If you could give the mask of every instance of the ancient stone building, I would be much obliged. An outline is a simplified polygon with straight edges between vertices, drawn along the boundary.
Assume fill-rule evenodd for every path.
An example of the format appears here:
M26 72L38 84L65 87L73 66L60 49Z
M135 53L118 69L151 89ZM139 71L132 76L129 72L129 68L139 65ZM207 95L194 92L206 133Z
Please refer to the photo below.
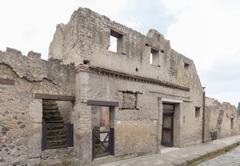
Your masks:
M59 59L65 64L75 63L76 69L76 84L75 89L76 93L75 108L75 113L81 119L75 125L75 138L74 142L80 152L79 160L88 163L95 157L91 150L94 149L92 142L92 132L94 128L91 121L96 106L103 106L109 108L110 116L110 128L114 129L114 156L140 155L159 152L161 145L181 147L192 144L200 143L202 140L202 106L203 96L202 87L192 60L178 53L172 49L168 40L164 39L163 35L155 30L151 30L145 35L113 21L88 9L81 8L74 12L70 20L66 25L62 24L58 25L53 40L50 45L49 54L49 58ZM111 45L111 39L116 41L116 45ZM113 46L116 49L110 50Z
M82 166L97 165L103 162L122 159L147 154L160 153L161 146L180 147L200 143L205 139L210 138L209 133L217 127L208 123L210 115L204 105L204 93L193 61L172 49L168 40L164 39L163 35L152 29L145 35L113 21L106 17L85 8L80 8L72 14L69 23L58 25L49 49L49 61L41 60L39 53L29 52L27 56L22 55L20 51L8 48L5 52L0 52L0 165L78 165Z

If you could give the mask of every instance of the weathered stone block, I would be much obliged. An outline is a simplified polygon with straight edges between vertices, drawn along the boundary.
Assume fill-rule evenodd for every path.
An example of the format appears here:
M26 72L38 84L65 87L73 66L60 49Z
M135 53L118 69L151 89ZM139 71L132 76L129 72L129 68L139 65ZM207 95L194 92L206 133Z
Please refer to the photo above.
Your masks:
M43 115L42 106L42 101L38 99L33 100L30 104L29 109L29 112L30 110L29 114L31 118L31 121L37 123L41 123L42 121L42 113Z

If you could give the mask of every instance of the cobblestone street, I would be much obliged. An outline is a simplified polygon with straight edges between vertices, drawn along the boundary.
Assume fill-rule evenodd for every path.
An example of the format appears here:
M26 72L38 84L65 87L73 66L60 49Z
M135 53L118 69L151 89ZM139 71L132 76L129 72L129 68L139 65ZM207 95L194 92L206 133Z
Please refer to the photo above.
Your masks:
M212 153L216 153L219 151L226 149L231 146L235 146L232 150L222 155L210 160L203 162L198 166L240 166L240 146L238 146L240 143L240 135L216 140L207 143L195 145L190 146L181 148L162 148L160 154L156 154L136 157L124 160L116 161L111 162L100 165L103 166L166 166L185 165L194 160L202 158L202 156ZM112 159L110 155L108 159Z
M199 165L200 166L240 166L240 146L238 146L238 147L227 153L210 160L204 162Z

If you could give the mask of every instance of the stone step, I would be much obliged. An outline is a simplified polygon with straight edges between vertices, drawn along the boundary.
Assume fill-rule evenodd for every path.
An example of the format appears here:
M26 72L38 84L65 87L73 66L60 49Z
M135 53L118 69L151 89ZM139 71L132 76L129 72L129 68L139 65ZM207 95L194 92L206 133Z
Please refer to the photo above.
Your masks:
M63 139L53 140L55 139L48 140L48 142L46 143L51 144L62 144L67 142L67 138L61 138Z
M58 106L57 105L53 105L47 106L49 105L43 105L43 110L58 110Z
M56 129L48 130L48 135L61 135L66 134L67 131L66 128L61 128L63 129Z
M50 141L53 142L59 142L67 140L67 135L55 135L51 136L47 136L48 142Z
M50 125L52 124L47 124L47 129L50 130L63 129L64 128L64 124L59 123L58 125L54 124Z
M58 143L48 143L49 148L51 149L62 148L66 148L67 146L67 142L65 143L66 142L60 143L56 142Z
M45 121L49 123L49 122L56 121L61 121L62 122L63 121L62 117L60 117L48 116L49 117L45 117Z
M47 134L47 137L49 140L53 140L58 139L56 141L63 139L66 139L67 137L66 133L62 133L64 134L59 135L61 134L55 135L57 134L50 135L52 134Z
M43 107L50 108L56 107L57 105L57 103L50 103L52 104L43 103Z
M45 120L45 122L49 124L50 123L64 123L64 122L61 118L61 120L56 119L53 119L49 120Z
M57 110L51 110L45 111L44 109L43 113L44 117L46 115L52 115L61 116L59 111Z

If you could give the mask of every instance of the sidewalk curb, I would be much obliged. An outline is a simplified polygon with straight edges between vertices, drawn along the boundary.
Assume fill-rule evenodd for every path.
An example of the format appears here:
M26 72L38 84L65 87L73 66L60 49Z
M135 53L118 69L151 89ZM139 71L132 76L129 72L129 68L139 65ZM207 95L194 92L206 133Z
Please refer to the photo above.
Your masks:
M240 141L238 142L236 142L230 145L228 145L224 147L211 152L209 152L206 154L204 154L200 156L186 161L181 161L183 162L179 161L182 163L171 163L177 166L195 166L206 160L214 158L227 152L233 149L239 145L240 145Z

